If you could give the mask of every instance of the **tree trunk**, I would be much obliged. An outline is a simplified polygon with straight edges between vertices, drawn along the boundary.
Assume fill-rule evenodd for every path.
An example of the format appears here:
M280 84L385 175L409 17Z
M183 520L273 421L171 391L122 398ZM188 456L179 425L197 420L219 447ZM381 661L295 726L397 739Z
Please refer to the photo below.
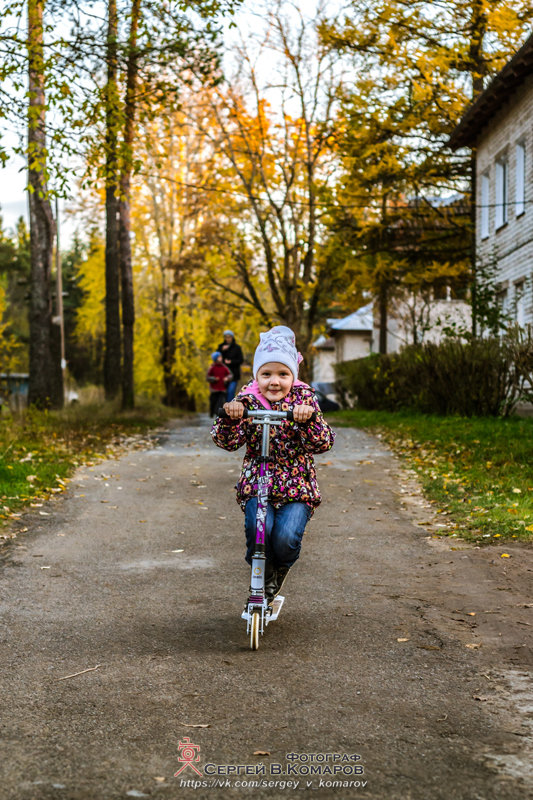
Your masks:
M386 281L383 281L380 286L378 299L379 311L379 354L387 354L387 338L388 316L388 287Z
M473 101L484 90L484 78L487 70L484 55L484 47L487 28L487 14L483 0L473 0L471 11L471 18L469 56L470 73L472 82L472 97ZM470 164L471 188L470 194L471 238L471 332L474 339L480 334L478 322L478 286L476 236L477 177L476 168L476 150L472 149Z
M118 224L119 208L118 135L120 124L117 78L117 46L118 26L116 0L108 0L107 74L106 101L106 233L105 268L106 289L105 308L106 323L104 369L104 385L106 399L112 400L119 394L121 381L121 346L119 277L120 273Z
M30 228L31 288L30 312L29 381L28 403L42 407L62 407L63 397L61 371L54 368L52 352L52 313L50 285L55 227L50 201L47 192L46 142L45 135L45 90L43 42L43 13L45 0L28 0L28 53L29 75L28 142L28 181Z
M134 323L135 319L131 237L130 201L131 191L131 178L133 162L133 144L136 108L136 88L138 68L137 34L140 15L141 0L133 0L131 11L131 18L128 48L128 53L122 170L120 179L119 226L121 287L122 291L123 359L122 390L122 408L134 408Z

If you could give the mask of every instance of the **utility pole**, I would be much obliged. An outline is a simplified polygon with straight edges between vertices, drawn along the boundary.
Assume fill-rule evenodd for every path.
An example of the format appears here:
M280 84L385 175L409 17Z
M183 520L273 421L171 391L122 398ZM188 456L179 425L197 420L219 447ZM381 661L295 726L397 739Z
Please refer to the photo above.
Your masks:
M60 229L59 206L59 200L56 195L55 204L56 230L56 250L55 254L56 268L56 291L57 297L56 310L57 314L56 321L59 326L60 336L60 354L63 391L65 391L65 373L66 369L65 346L64 316L63 303L63 293L62 270L60 248Z

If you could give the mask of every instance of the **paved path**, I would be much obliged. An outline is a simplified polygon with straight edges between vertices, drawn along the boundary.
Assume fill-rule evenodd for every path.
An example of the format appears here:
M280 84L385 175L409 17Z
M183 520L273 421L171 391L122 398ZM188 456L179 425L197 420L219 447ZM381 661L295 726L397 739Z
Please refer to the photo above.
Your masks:
M364 798L376 800L523 800L532 791L530 689L532 610L524 593L533 568L533 551L515 545L503 561L497 549L455 549L430 537L428 512L386 447L361 431L340 429L335 449L317 459L324 501L305 535L303 556L289 576L283 613L267 630L257 653L249 651L240 614L249 577L243 557L242 514L233 497L242 454L222 451L212 446L206 417L178 423L152 448L79 470L66 495L24 519L28 528L7 551L0 573L1 796L7 800L101 800L132 797L171 798ZM187 736L195 749L178 748ZM263 787L242 786L252 781L263 781Z

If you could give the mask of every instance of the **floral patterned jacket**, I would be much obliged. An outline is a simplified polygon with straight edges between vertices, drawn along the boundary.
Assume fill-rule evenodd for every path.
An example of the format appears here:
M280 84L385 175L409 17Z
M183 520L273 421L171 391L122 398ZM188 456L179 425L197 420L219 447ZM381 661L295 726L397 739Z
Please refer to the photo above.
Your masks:
M316 475L313 454L329 451L334 442L335 434L324 419L311 387L301 384L293 387L282 401L271 404L274 410L287 410L296 405L305 404L312 405L317 413L316 421L300 424L284 420L279 426L272 426L270 450L271 458L268 465L270 477L269 486L269 501L275 508L292 501L304 502L314 509L321 501ZM257 494L257 482L259 474L259 457L261 452L262 428L247 419L237 421L218 419L214 423L211 432L213 440L217 446L233 452L246 443L246 451L239 480L237 484L237 501L244 510L247 500ZM263 409L256 397L247 393L246 385L240 391L236 399L249 409Z

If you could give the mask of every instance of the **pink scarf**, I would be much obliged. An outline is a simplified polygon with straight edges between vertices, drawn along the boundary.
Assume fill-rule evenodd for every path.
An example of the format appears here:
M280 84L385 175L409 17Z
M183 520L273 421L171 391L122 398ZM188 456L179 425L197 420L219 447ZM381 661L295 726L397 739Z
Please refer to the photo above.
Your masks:
M253 383L247 388L246 394L254 396L265 409L271 409L272 407L268 400L261 394L259 387L258 382L254 379ZM298 379L295 379L293 384L291 388L302 386L306 386L308 385Z

